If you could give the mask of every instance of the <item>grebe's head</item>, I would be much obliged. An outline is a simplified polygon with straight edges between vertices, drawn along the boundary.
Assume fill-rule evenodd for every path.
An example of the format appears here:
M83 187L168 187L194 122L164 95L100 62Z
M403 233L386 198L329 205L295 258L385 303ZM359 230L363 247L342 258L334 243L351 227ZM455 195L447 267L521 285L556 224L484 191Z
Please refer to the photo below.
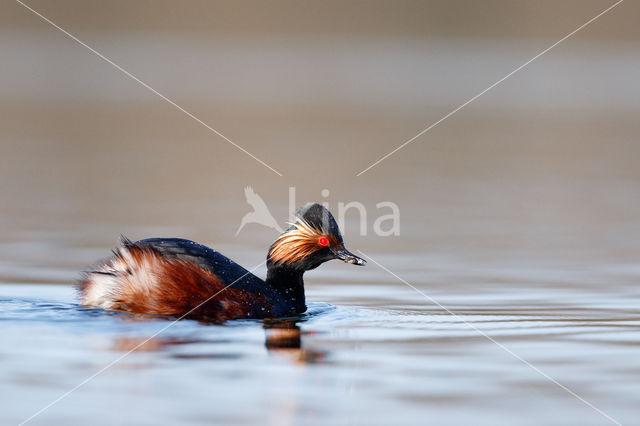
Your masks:
M284 232L275 241L270 248L267 258L269 266L287 266L301 271L313 269L328 260L339 259L347 263L358 265L365 265L365 261L347 250L344 246L343 239L338 226L333 216L325 207L316 203L302 208L297 212L295 222Z

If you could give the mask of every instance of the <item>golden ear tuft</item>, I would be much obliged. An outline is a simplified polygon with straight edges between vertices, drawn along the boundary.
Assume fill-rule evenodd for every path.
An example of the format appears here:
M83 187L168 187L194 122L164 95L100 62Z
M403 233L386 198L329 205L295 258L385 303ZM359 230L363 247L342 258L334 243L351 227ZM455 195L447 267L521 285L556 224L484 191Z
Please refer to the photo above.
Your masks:
M303 259L313 253L328 246L336 246L340 245L339 239L329 234L323 229L319 229L313 226L302 218L298 218L291 226L289 230L281 235L274 243L270 252L269 256L274 263L291 264Z

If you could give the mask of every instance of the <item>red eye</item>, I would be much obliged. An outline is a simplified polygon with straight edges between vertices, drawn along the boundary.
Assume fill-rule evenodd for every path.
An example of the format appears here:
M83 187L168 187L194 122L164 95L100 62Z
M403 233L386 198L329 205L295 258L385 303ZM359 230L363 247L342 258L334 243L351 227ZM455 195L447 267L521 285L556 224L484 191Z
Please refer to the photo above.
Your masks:
M327 246L329 245L329 241L328 238L324 237L320 237L318 241L319 245L323 246Z

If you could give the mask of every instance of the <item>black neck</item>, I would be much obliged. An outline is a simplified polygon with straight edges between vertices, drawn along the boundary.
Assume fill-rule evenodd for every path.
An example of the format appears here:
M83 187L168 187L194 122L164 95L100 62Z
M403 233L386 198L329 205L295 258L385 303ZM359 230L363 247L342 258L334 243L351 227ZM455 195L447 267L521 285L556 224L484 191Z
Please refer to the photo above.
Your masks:
M286 305L293 307L292 313L300 313L306 311L303 277L304 271L281 265L278 266L271 264L268 267L266 282L269 285L280 293Z

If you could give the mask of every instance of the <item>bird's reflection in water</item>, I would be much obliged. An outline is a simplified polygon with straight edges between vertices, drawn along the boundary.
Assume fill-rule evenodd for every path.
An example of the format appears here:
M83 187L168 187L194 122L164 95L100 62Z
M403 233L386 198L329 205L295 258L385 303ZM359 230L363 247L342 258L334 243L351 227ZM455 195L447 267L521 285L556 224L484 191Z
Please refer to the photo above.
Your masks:
M262 323L265 330L265 345L271 353L288 357L294 362L302 364L313 364L325 362L326 357L326 352L302 348L302 338L303 334L296 320L288 320L266 320Z
M304 347L303 343L305 336L313 335L313 332L303 332L298 324L301 319L278 319L262 321L265 337L265 346L269 354L291 366L284 373L281 369L278 375L278 383L284 391L267 393L267 406L272 408L265 414L264 425L297 425L297 417L302 412L305 403L306 375L312 364L322 364L326 362L327 352L314 350ZM144 337L119 337L114 342L113 349L117 351L164 352L180 362L191 360L236 360L243 358L243 354L232 349L238 341L228 338L227 330L224 330L227 337L216 336L216 327L211 327L210 332L200 331L200 335L206 334L209 338L195 338L191 336L156 336L152 338ZM151 368L156 361L155 357L147 358L143 357L131 365L120 365L121 368L132 369ZM316 416L313 410L306 415Z
M115 351L122 351L126 352L130 351L141 352L149 352L160 351L175 345L182 345L203 343L203 340L195 339L180 338L171 336L173 337L154 337L150 338L146 337L117 337L114 341L112 348Z
M265 346L271 354L285 357L297 364L313 364L325 362L326 352L302 348L303 335L312 333L303 333L295 319L279 319L275 320L263 320L263 326L265 333ZM158 336L153 338L143 337L119 337L114 340L112 349L121 352L133 351L138 352L156 352L168 350L175 346L190 345L208 345L212 344L221 345L231 341L223 339L201 339L192 337L166 336ZM240 358L241 354L221 353L182 353L172 353L172 358L187 359L201 359L205 358L218 359Z

